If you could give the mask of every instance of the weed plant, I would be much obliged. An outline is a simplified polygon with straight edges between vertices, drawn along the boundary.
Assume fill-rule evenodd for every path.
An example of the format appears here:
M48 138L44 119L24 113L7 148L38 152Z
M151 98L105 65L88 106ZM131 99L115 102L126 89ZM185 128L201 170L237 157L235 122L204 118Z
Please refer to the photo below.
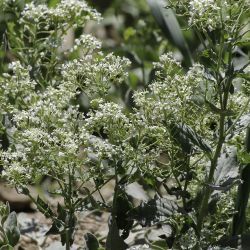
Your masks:
M64 39L69 31L79 30L90 20L101 22L101 15L81 0L71 0L45 3L41 1L1 0L1 40L2 44L0 69L1 159L2 177L20 193L27 195L36 205L38 210L52 220L53 224L47 234L60 234L62 243L68 250L73 243L78 211L97 209L110 212L109 229L104 249L119 250L130 248L125 241L136 224L146 228L157 224L159 230L168 224L172 231L161 236L157 242L146 242L154 249L220 249L219 247L243 247L248 244L249 223L246 218L250 186L249 179L250 166L249 127L250 117L249 56L244 52L244 64L238 64L234 54L249 43L249 25L248 20L249 0L219 0L169 1L165 8L173 10L186 21L186 28L192 29L201 43L194 55L186 53L189 58L184 68L172 52L163 53L154 65L155 77L150 84L133 92L133 105L128 108L123 102L111 97L112 89L117 88L126 82L130 68L129 60L113 53L103 54L100 41L91 35L84 33L75 40L71 49L64 49ZM62 196L64 203L57 205L57 211L53 210L43 197L33 197L28 187L40 181L45 175L57 183L57 188L49 191L53 195ZM155 197L135 206L125 188L135 181L154 191ZM111 180L115 181L112 203L105 202L100 189ZM87 233L86 249L103 249L95 237ZM154 16L159 17L159 4L150 2ZM82 100L89 103L89 109L83 109ZM97 191L102 201L97 201L93 195ZM88 182L94 183L94 190L89 189ZM187 49L186 44L182 49L184 56ZM12 226L17 231L15 218ZM242 238L237 242L232 240Z

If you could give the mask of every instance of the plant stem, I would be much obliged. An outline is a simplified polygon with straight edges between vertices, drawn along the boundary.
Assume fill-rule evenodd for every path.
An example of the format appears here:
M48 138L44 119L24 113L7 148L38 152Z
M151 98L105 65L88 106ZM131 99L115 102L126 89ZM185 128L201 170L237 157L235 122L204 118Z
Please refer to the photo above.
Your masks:
M216 169L217 163L221 153L222 147L225 141L226 134L225 133L225 114L221 112L219 122L219 136L216 148L213 156L211 160L211 166L210 164L209 174L207 179L205 188L203 193L203 197L198 215L197 222L196 233L199 241L202 233L201 232L203 225L204 218L207 212L208 207L209 199L211 195L212 191L209 186L209 184L213 184L214 174ZM229 52L229 56L227 66L226 77L221 82L220 77L220 70L221 62L223 57L224 43L224 36L222 36L220 42L220 50L218 56L218 65L216 70L217 76L216 78L218 86L218 92L220 99L220 107L222 111L227 110L227 106L229 97L230 85L231 87L233 77L232 54L232 46L229 46L228 50ZM198 242L194 248L195 249L200 249L200 244Z
M72 229L75 211L75 207L73 201L72 203L73 196L72 189L73 185L74 167L72 169L69 165L69 170L68 177L69 179L67 194L65 197L65 201L66 207L67 207L69 212L67 217L66 218L65 222L66 226L65 228L66 246L66 250L70 250L71 241L72 233Z
M207 209L209 198L211 194L211 190L208 184L212 184L213 179L217 163L218 159L220 155L221 151L224 141L224 126L225 118L224 114L221 114L220 118L219 137L218 143L213 157L211 161L211 164L208 179L206 184L207 184L204 191L204 195L202 201L201 206L198 217L197 224L197 236L200 238L201 231L203 223L203 222Z
M66 250L70 250L70 239L69 230L68 227L65 231L66 237Z

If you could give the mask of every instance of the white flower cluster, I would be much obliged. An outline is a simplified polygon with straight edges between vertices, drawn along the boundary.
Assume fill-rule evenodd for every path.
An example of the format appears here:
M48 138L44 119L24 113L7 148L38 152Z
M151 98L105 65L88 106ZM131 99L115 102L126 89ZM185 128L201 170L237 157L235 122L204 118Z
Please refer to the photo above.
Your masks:
M247 5L250 4L246 1L242 0L237 1L219 0L170 0L171 4L170 5L175 9L177 13L188 17L188 21L190 26L195 26L200 30L212 31L216 29L224 28L230 33L232 32L232 28L236 24L233 20L238 20L239 15L242 15L243 11L247 13L248 9Z
M112 84L118 84L122 82L127 76L126 70L130 64L129 59L119 57L109 53L106 57L98 56L94 57L92 56L88 56L83 59L75 60L64 65L62 72L63 76L69 81L73 82L83 90L89 97L93 97L97 94L103 95L108 92Z
M45 174L59 176L68 172L73 166L76 170L82 166L78 155L85 137L85 131L82 127L83 115L77 111L79 107L69 106L69 99L73 96L66 87L58 89L52 89L52 87L39 96L41 97L28 109L21 111L14 115L13 120L16 125L16 129L13 133L14 143L7 151L2 152L2 160L5 171L2 173L13 183L18 184L19 181L23 185L34 181Z
M89 113L90 117L86 119L86 127L91 131L95 131L96 129L100 130L101 128L105 134L106 132L108 136L113 143L119 143L123 141L128 135L129 131L131 130L131 126L129 118L122 112L122 108L120 105L113 103L109 102L111 103L106 103L102 104L99 106L97 111L93 112L93 110L90 114Z
M139 169L144 173L152 170L152 168L156 168L156 161L163 149L166 141L166 129L162 126L151 125L140 116L140 112L133 114L126 114L120 105L113 103L100 103L97 110L90 113L90 117L86 119L85 128L90 134L95 133L99 135L102 140L92 137L89 141L88 154L95 154L100 160L107 159L114 162L122 162L124 169Z
M74 44L74 45L71 50L71 52L72 52L80 48L83 55L85 55L92 54L94 50L99 50L101 47L101 42L96 39L96 38L89 34L82 34L79 38L75 39Z
M45 174L57 177L66 174L73 169L78 170L82 169L83 164L87 162L86 157L80 157L82 150L88 155L92 154L96 154L99 160L104 159L112 159L120 149L115 144L116 140L93 142L93 137L90 136L94 129L102 124L107 124L107 131L111 132L116 128L117 138L128 138L123 133L130 129L130 124L129 120L122 112L120 107L111 103L107 104L103 104L101 112L97 111L94 118L94 112L89 115L89 119L85 120L82 113L78 111L79 106L74 106L70 103L79 93L79 87L83 87L80 76L89 82L88 90L92 95L91 90L101 92L103 88L106 90L111 86L112 81L119 83L125 77L124 70L129 64L128 60L116 57L112 54L105 57L99 56L95 58L91 57L65 65L62 70L60 84L56 82L43 90L40 86L35 90L36 83L30 79L29 70L22 67L20 63L16 62L11 65L13 75L7 75L2 79L1 90L1 98L5 104L4 109L0 112L9 112L14 110L12 120L13 127L11 131L12 144L7 151L1 152L1 160L4 168L3 175L7 177L12 184L19 185L25 185L36 180L36 179ZM11 104L17 105L18 98L23 101L19 109Z
M99 160L104 159L110 159L119 152L120 148L115 145L115 140L111 142L103 140L92 144L93 136L90 136L90 132L93 132L92 125L96 127L100 125L101 121L111 125L114 120L114 115L116 115L116 122L111 129L117 128L117 136L121 141L122 133L118 130L123 127L122 118L129 128L129 121L116 104L107 104L102 107L103 114L97 113L94 119L90 113L89 118L86 122L82 113L78 112L79 107L72 105L72 101L80 94L80 89L84 90L91 97L97 93L103 96L114 83L119 83L125 79L126 75L126 69L129 65L129 61L125 58L117 57L111 54L104 57L101 53L93 54L94 50L100 48L100 43L89 35L83 35L76 43L86 49L87 54L83 59L70 62L57 69L62 71L46 88L39 86L30 77L32 68L25 69L18 61L10 65L12 72L1 78L0 93L0 99L4 105L1 105L1 114L12 112L11 122L13 126L11 130L12 144L7 151L1 152L1 159L4 169L3 174L8 178L10 182L16 185L25 185L36 180L36 179L45 174L52 175L57 178L66 174L74 169L80 171L84 163L88 162L85 154L81 158L80 156L83 150L87 155L96 154ZM108 113L110 117L105 117Z
M4 174L14 182L17 177L22 182L28 183L38 175L66 173L72 167L79 169L86 163L91 164L93 155L101 168L105 166L100 162L105 161L115 163L122 162L124 168L131 169L139 169L143 173L159 169L157 160L171 143L168 126L172 121L176 122L185 123L190 126L196 131L202 134L201 127L206 125L209 115L206 105L200 106L195 104L192 98L200 88L212 83L207 79L204 68L200 64L194 65L186 74L182 71L179 63L169 54L161 56L160 62L155 64L157 71L157 80L150 85L148 90L139 91L134 94L134 99L137 106L131 114L126 113L121 105L101 99L95 99L90 102L93 108L88 114L86 118L78 111L78 107L69 103L79 92L79 88L87 92L91 98L97 93L103 96L108 90L113 82L120 82L126 77L125 71L129 64L128 60L110 54L104 58L99 53L95 56L90 55L81 60L76 60L62 66L61 82L48 87L42 91L37 91L35 96L26 108L14 114L13 121L16 127L13 131L15 142L6 152L2 152L3 163L5 170ZM15 75L6 77L11 83L16 79L15 85L23 82L22 78L18 78L18 69L23 70L19 63L12 65ZM29 72L25 70L26 74L25 79L27 86L31 86L34 93L34 85L29 78ZM78 157L83 152L84 158ZM24 171L25 167L29 171Z
M9 67L12 70L14 75L12 76L6 73L0 79L0 97L1 107L0 112L3 113L13 112L19 109L23 109L27 108L32 101L36 97L35 90L37 83L30 79L29 70L31 69L27 69L22 66L19 61L11 63Z
M149 86L149 90L134 93L134 99L137 106L143 111L146 118L151 120L160 122L165 120L165 121L173 118L173 116L175 120L181 121L185 117L194 115L195 107L193 111L190 110L190 104L192 107L191 98L195 90L204 80L202 66L196 65L189 70L187 74L183 74L180 64L171 57L173 56L167 54L160 57L160 62L155 64L157 70L156 74L159 78Z
M75 26L79 26L84 25L86 21L90 20L95 20L100 21L100 14L95 10L89 7L85 1L81 0L63 0L54 8L50 8L45 5L41 4L36 6L33 2L26 4L24 9L22 13L22 16L20 20L21 23L26 23L34 22L39 25L44 26L44 21L46 22L45 29L50 27L50 25L69 26L73 21Z
M124 159L130 169L134 169L135 170L139 169L142 173L150 173L152 170L157 171L158 166L156 162L162 152L166 149L166 145L168 144L169 140L168 134L164 125L160 124L155 125L150 123L150 121L145 120L141 118L140 112L135 114L131 118L131 122L132 124L130 132L126 140L123 141L121 145L122 159Z
M78 171L75 178L87 178L88 173L83 175L79 173L83 170L83 165L88 163L91 167L95 157L93 171L97 171L98 167L102 168L105 164L114 170L114 164L121 163L125 170L135 170L140 169L143 174L157 167L156 160L164 149L168 134L163 124L157 125L156 121L149 121L147 116L140 108L129 114L119 104L93 99L100 96L103 98L114 84L121 84L127 76L127 69L130 64L129 60L112 54L105 56L98 51L102 44L90 35L83 35L76 39L74 49L82 49L84 55L82 59L70 61L61 66L59 62L56 67L56 75L53 71L50 79L41 79L47 82L43 85L34 74L34 66L27 69L18 62L13 63L11 67L13 71L1 78L0 95L1 100L4 104L1 108L1 114L13 112L10 117L11 121L11 146L5 151L1 151L1 163L4 169L3 174L13 185L22 186L35 181L42 176L46 174L67 182L65 175ZM65 25L69 21L77 16L78 24L85 22L89 17L97 19L99 15L87 7L84 1L63 1L54 8L49 8L44 5L27 4L22 14L21 21L27 29L32 28L37 31L30 23L31 20L42 29L48 29L39 49L39 53L45 53L46 38L51 41L56 40L56 36L47 34L52 30L52 34L57 27L46 27L42 25ZM92 101L92 110L84 117L83 113L79 112L79 107L73 104L81 91L85 92ZM161 69L173 73L175 67L181 66L169 56L162 56L162 63L157 66ZM156 96L159 91L156 83L150 87ZM166 66L168 59L172 64L171 68ZM39 84L35 83L34 77ZM38 62L43 62L46 58Z
M120 154L120 150L119 146L112 144L106 139L102 139L98 137L93 136L89 136L88 139L86 136L86 146L85 150L84 150L87 155L90 156L87 162L90 162L92 159L91 155L92 156L99 162L101 162L103 160L108 160L113 161L118 158L118 157Z
M29 125L43 127L48 127L50 123L53 124L53 123L60 124L60 126L66 126L65 122L76 112L73 108L67 110L67 112L64 112L62 117L61 112L69 106L70 97L74 97L75 93L71 93L66 91L65 92L61 91L62 89L56 90L49 86L48 91L46 91L40 95L38 100L34 104L30 106L28 110L23 110L19 112L13 117L13 121L19 126L23 126L24 127Z
M169 53L164 54L160 56L159 61L159 62L154 63L154 66L157 70L158 68L157 75L159 77L160 77L160 73L164 73L164 78L165 76L165 75L172 76L174 72L174 74L179 73L182 71L182 67L180 63L175 59L173 53L169 52Z
M189 10L190 16L189 23L190 25L194 25L198 24L198 26L200 26L204 28L208 28L209 30L213 30L217 27L220 22L220 11L222 11L216 0L193 0L189 2ZM223 6L223 8L226 8L228 2L224 1Z
M244 110L244 113L250 112L249 101L249 95L247 94L243 94L241 93L243 92L239 91L235 93L234 94L233 98L231 98L229 99L228 108L231 112L236 114L243 110Z

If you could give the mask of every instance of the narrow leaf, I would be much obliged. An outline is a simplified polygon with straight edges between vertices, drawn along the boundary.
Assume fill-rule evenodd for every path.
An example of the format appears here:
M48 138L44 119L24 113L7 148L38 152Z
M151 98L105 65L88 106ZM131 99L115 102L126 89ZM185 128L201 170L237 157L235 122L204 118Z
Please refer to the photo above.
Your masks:
M65 219L67 215L67 211L58 203L57 207L58 219L62 221L65 221Z
M212 184L208 184L211 189L212 190L213 190L211 202L216 200L221 193L221 192L225 192L229 190L235 185L239 185L241 182L239 172L239 164L237 160L236 153L236 149L233 147L229 147L222 153L218 160L214 176L214 183Z
M181 52L186 61L187 66L192 66L193 58L192 60L191 54L184 38L183 34L181 30L178 22L174 13L170 8L166 8L166 7L168 3L167 0L165 5L164 2L160 0L147 0L148 3L151 9L152 14L154 17L159 26L162 30L165 36L169 39L171 43L177 47Z
M38 195L37 199L36 204L39 211L45 215L45 217L50 218L54 215L53 211L52 211L47 203L45 203Z

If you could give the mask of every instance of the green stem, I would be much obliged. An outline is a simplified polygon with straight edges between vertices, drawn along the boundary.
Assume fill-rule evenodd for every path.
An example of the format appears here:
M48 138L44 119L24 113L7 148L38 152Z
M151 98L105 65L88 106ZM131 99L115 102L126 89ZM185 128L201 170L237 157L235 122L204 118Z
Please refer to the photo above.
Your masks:
M117 166L115 163L115 182L114 193L112 206L112 210L111 215L112 215L112 219L114 222L116 215L117 211L116 206L117 208L117 204L118 188L118 179Z
M221 113L223 114L220 114L219 127L219 136L215 152L211 160L211 162L208 179L207 178L206 184L203 195L203 197L198 215L197 222L196 232L199 239L200 239L201 235L201 231L203 226L203 222L206 214L207 212L209 200L210 197L212 192L209 186L209 184L213 184L214 175L216 168L219 156L220 156L223 145L225 141L225 126L224 128L225 120L225 114ZM221 110L227 110L227 106L229 97L229 92L233 77L232 76L232 47L230 47L229 50L231 52L229 55L227 71L228 76L227 76L224 87L224 93L219 93L222 101L221 104ZM195 249L200 249L199 242L195 247ZM222 84L222 82L219 82L219 77L217 77L217 82L218 84ZM219 74L219 70L218 68L217 74ZM221 54L220 52L220 56L222 56Z
M69 214L66 218L65 225L66 223L65 230L66 246L66 250L70 250L71 242L75 226L75 220L74 216L75 214L75 210L74 206L71 206L69 209Z
M67 228L65 232L66 234L66 250L70 250L70 234L69 236L70 230L68 229Z
M221 113L220 119L219 136L219 140L217 145L216 150L212 159L208 178L204 192L204 194L199 213L197 223L197 236L200 238L204 218L207 211L208 203L211 194L211 190L208 184L212 184L213 179L215 171L217 164L218 159L220 155L221 151L224 141L224 128L225 116L222 114Z
M75 207L73 201L72 203L73 195L72 189L73 185L74 167L71 169L70 165L68 171L69 171L68 176L69 179L67 196L65 197L65 201L66 207L68 207L69 212L69 216L66 217L66 219L65 224L66 224L65 228L66 246L66 250L70 250L71 241L72 233L72 223L74 219Z

